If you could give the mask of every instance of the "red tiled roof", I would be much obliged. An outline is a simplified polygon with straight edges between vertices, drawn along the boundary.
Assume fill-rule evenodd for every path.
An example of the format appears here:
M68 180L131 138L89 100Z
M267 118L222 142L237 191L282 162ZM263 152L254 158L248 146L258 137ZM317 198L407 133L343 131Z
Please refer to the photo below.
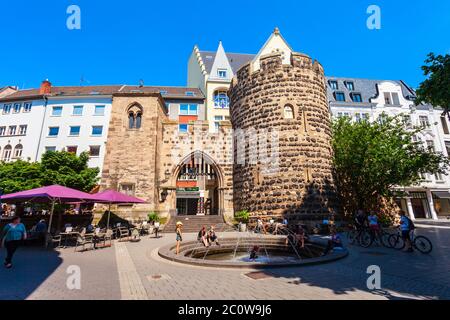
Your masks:
M164 97L189 98L204 98L202 92L196 88L175 87L155 86L144 86L142 87L138 86L120 85L104 85L102 86L52 86L50 96L73 96L96 95L111 95L115 93L161 93ZM31 99L44 98L39 92L39 89L28 89L26 90L20 90L1 99L0 101L7 101ZM192 92L193 96L186 95L186 92Z

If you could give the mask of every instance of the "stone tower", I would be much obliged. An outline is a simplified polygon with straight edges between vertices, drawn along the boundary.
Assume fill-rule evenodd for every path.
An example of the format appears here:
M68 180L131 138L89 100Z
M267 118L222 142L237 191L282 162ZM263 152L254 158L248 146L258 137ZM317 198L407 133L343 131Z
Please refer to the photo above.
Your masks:
M271 37L253 60L240 68L232 82L230 93L231 120L236 137L234 151L235 155L233 176L234 184L234 211L247 210L254 216L282 216L300 220L319 220L337 211L337 201L333 179L330 117L326 93L326 85L323 67L317 61L313 62L309 56L292 51L276 28Z

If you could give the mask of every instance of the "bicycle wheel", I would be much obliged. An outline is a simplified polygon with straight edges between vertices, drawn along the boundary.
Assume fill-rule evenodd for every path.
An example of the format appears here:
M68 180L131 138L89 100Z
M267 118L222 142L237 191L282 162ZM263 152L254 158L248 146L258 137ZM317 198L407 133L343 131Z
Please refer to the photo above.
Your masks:
M431 241L427 238L423 236L416 236L414 240L414 247L419 251L424 254L429 254L432 250L432 245Z
M383 233L381 236L381 242L384 247L388 248L392 248L392 247L389 241L389 237L392 235L388 233Z
M360 240L360 245L365 248L369 247L372 245L373 241L374 240L372 235L369 232L365 231L360 235L359 242Z
M347 237L349 244L353 245L356 241L357 233L355 230L352 230L348 232Z
M403 249L405 246L405 244L403 240L400 235L394 234L389 236L388 241L392 249L393 248L399 250Z

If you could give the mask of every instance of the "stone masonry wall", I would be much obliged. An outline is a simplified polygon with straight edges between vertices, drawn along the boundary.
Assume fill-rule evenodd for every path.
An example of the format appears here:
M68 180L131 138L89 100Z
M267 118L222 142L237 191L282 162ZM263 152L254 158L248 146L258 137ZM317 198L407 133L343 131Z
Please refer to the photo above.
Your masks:
M244 65L237 73L230 88L231 110L231 118L233 129L251 133L246 142L245 163L234 163L234 211L247 210L253 215L288 216L294 219L307 220L315 220L336 212L337 202L332 173L332 156L330 118L326 94L325 78L323 68L317 61L313 63L310 57L297 53L292 54L291 65L282 65L281 54L276 53L261 57L261 69L253 73L250 64ZM267 141L274 159L267 163L260 159L252 163L251 159L255 157L256 149ZM285 106L292 106L294 114L293 119L286 119L284 113ZM267 132L271 135L279 137L278 144L267 138ZM235 146L235 158L239 157Z
M147 204L114 207L114 211L123 217L145 217L150 211L158 209L158 199L157 180L159 168L159 150L162 139L162 121L166 120L162 99L157 95L130 94L126 96L113 96L112 111L110 122L101 182L101 190L112 189L119 190L120 184L133 184L135 188L135 196L145 200ZM143 108L141 129L128 129L128 108L136 103Z

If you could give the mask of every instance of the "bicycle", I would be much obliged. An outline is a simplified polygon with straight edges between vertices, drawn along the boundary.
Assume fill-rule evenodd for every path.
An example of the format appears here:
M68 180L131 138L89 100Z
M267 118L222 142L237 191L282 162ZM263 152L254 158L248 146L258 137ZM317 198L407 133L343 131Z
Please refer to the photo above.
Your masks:
M367 244L367 247L371 246L374 242L377 242L378 244L383 246L387 248L392 248L389 241L389 237L391 236L391 233L384 231L386 230L380 227L378 231L373 231L375 230L368 228L368 232L370 236L370 240Z
M365 248L369 247L372 243L372 237L369 232L368 233L367 227L363 227L357 228L353 225L353 230L351 230L347 233L348 243L352 245L356 243L361 246Z
M433 246L431 241L427 237L423 236L415 236L415 230L411 230L410 233L411 242L412 248L417 250L423 254L428 254L432 252ZM404 249L405 245L406 245L401 234L400 228L397 233L389 236L389 243L393 249L394 248L400 250Z

